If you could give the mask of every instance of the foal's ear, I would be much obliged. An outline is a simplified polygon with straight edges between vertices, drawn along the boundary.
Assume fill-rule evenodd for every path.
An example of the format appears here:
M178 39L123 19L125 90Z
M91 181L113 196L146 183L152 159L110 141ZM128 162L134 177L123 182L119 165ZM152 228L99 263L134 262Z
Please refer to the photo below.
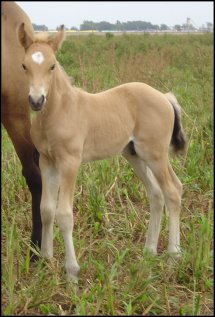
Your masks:
M54 37L49 40L48 39L48 43L52 48L54 52L55 52L60 49L61 46L64 40L65 36L64 25L61 25L60 29Z
M18 37L20 44L25 48L23 49L27 50L29 46L33 43L33 40L28 34L25 30L25 24L23 23L19 26L18 31Z

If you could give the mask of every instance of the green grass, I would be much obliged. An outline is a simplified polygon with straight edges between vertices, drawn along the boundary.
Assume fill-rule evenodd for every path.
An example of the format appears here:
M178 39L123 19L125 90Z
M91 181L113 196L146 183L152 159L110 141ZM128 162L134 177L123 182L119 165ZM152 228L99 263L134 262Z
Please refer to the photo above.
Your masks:
M188 136L189 146L185 157L172 158L173 167L184 186L181 217L181 229L182 259L170 265L166 251L168 236L168 219L164 214L158 248L159 252L158 256L152 256L143 252L144 245L149 218L149 205L144 187L139 181L125 160L120 157L84 165L80 168L75 192L74 213L75 220L74 233L74 242L78 261L81 267L79 285L70 285L65 282L64 262L64 243L58 227L54 228L54 259L50 261L41 260L31 265L29 261L29 239L31 231L31 208L30 195L21 172L20 164L5 130L2 129L2 293L2 315L179 315L213 315L213 131L213 34L204 35L166 35L162 36L138 35L124 35L120 37L99 37L92 35L85 37L69 37L58 54L58 59L69 75L73 77L77 86L83 87L90 92L97 92L125 82L140 81L147 83L164 92L173 91L183 107L183 124Z

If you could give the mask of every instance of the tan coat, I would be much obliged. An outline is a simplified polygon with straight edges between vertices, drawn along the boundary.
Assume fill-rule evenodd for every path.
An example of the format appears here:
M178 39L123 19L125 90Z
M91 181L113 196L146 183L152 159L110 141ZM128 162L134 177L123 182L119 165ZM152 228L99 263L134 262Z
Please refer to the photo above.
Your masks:
M66 267L68 280L76 280L79 268L76 258L72 239L73 221L73 215L72 211L75 182L80 164L94 160L103 159L116 154L123 154L133 167L137 174L144 183L149 196L151 213L149 227L145 247L156 254L163 207L165 203L170 213L168 252L178 254L180 251L180 241L179 220L182 186L171 166L168 157L168 150L171 143L177 150L185 147L185 137L180 119L180 108L174 95L169 93L165 95L153 88L143 83L128 83L97 94L91 94L71 86L69 80L56 60L54 53L60 46L64 38L64 32L63 27L53 39L32 39L25 31L25 26L21 25L18 32L20 42L26 50L25 57L23 61L23 75L28 79L29 87L29 99L32 109L38 112L32 126L31 133L33 141L40 154L40 165L43 184L41 206L42 224L43 222L41 252L46 257L53 257L53 225L55 216L64 237L66 250Z

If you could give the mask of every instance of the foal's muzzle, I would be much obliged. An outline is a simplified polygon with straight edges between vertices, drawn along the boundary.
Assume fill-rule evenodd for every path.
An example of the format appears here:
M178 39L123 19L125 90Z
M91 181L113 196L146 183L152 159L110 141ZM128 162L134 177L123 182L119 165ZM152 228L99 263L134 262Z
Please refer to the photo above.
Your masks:
M46 99L44 95L40 95L42 96L40 98L36 100L30 95L29 96L29 102L32 108L32 110L36 111L40 111L42 108L44 104Z

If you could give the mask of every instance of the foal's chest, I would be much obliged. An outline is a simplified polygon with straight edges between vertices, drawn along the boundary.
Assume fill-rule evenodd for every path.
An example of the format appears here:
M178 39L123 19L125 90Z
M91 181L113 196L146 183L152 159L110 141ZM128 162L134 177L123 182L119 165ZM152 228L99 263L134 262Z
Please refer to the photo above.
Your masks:
M53 147L52 147L48 138L45 132L43 132L43 130L35 124L32 124L31 133L32 140L39 153L48 157L52 159L53 159Z
M42 154L48 158L54 161L54 148L50 143L47 137L46 137L42 139L39 145L39 149L38 150L40 154Z

